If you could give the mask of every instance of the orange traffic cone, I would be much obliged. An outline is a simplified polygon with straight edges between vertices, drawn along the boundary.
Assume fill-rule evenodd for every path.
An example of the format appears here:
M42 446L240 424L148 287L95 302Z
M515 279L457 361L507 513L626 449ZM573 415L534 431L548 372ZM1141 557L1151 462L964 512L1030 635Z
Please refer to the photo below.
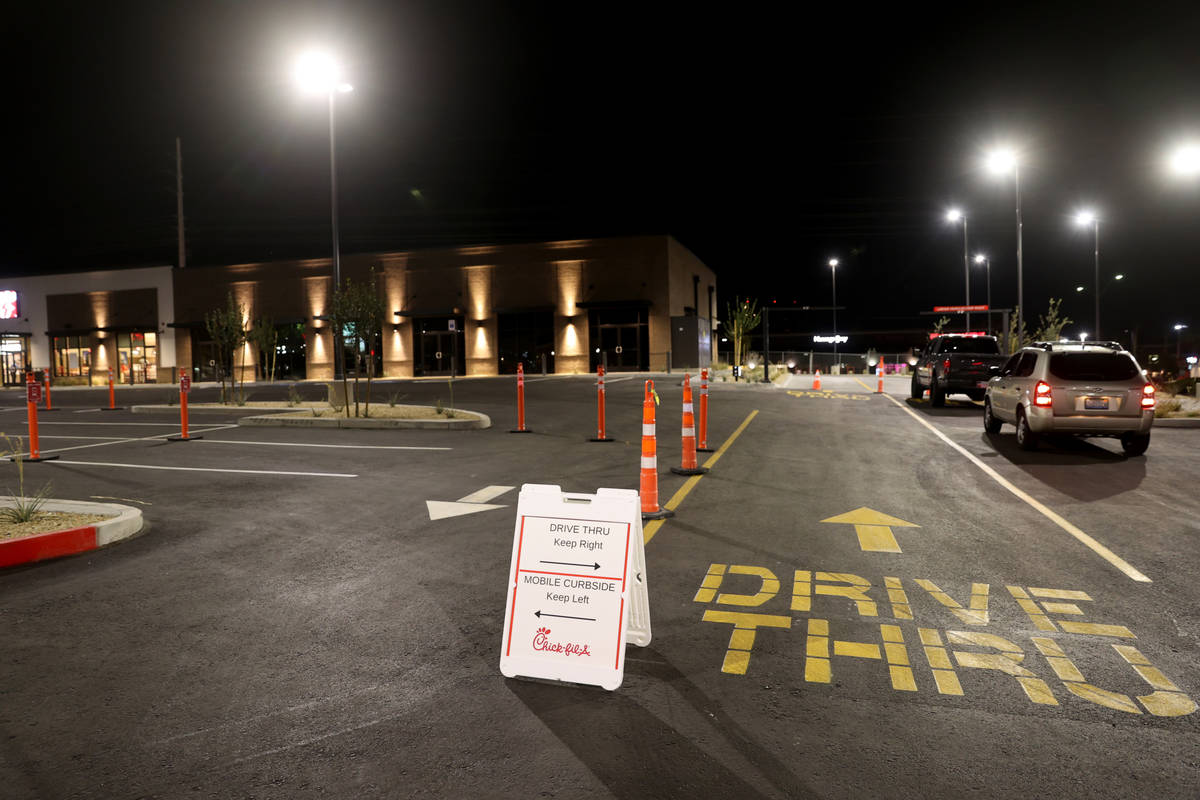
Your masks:
M815 391L820 391L821 389L820 371L819 369L815 371L812 388Z
M655 404L657 399L652 380L646 380L645 385L645 393L643 407L643 428L640 470L640 487L641 511L643 519L661 519L672 516L674 512L660 508L658 500L657 463L656 453Z
M697 465L696 446L696 433L693 406L693 398L690 380L690 374L685 374L683 386L682 423L682 455L680 467L672 467L671 471L676 474L687 475L697 475L706 473L708 469Z
M883 378L884 374L884 363L881 358L877 368L878 381L876 392L882 394L884 391L884 382Z

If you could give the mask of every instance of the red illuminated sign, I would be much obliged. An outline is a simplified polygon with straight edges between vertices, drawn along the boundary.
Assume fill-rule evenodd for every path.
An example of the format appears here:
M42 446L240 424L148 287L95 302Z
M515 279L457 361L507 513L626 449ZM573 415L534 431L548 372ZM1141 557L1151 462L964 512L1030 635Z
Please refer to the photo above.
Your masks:
M0 319L15 319L19 317L19 313L17 292L13 290L0 290Z
M968 305L946 306L935 306L933 310L935 312L957 313L983 311L987 311L990 307L985 304L981 305Z

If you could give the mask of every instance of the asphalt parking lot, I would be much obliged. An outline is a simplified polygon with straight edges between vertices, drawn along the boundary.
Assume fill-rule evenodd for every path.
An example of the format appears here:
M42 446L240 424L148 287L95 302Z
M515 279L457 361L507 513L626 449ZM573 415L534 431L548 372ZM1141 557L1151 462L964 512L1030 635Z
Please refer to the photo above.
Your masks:
M146 533L103 551L0 571L0 775L7 797L820 797L1194 797L1199 776L1200 500L1195 491L1198 429L1156 428L1147 456L1125 459L1114 442L1062 440L1020 452L1007 425L996 437L984 434L978 406L960 398L940 410L907 398L907 381L890 378L885 396L854 376L826 377L820 393L799 377L783 387L713 385L708 442L721 453L708 475L689 484L666 469L679 460L680 375L657 375L660 497L676 504L677 517L645 529L653 642L629 652L618 691L505 679L498 668L517 491L524 483L547 483L583 493L605 487L637 489L643 374L608 379L609 443L596 443L592 377L529 378L527 436L516 436L513 378L456 381L453 404L492 416L485 431L374 431L237 427L238 411L192 411L193 443L165 443L178 426L178 412L96 412L107 396L93 390L56 392L56 411L41 416L42 451L61 459L25 467L28 482L52 481L56 498L117 498L144 508ZM404 403L450 403L445 381L399 381L377 390ZM24 433L21 397L9 392L0 398L3 432ZM453 517L434 513L428 501L481 506ZM253 387L254 399L283 399L287 387ZM165 402L169 388L139 390L139 401Z

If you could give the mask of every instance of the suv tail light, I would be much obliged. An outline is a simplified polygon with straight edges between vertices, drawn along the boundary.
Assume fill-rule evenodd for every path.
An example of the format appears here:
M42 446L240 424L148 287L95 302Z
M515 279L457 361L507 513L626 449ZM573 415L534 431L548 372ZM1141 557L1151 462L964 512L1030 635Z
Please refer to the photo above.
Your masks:
M1142 409L1155 408L1155 390L1153 384L1147 384L1142 389L1141 405Z
M951 359L945 359L943 363L943 369L944 375L948 375L950 371L951 363Z
M1035 387L1034 402L1035 406L1052 406L1051 386L1047 383L1043 381L1038 381Z

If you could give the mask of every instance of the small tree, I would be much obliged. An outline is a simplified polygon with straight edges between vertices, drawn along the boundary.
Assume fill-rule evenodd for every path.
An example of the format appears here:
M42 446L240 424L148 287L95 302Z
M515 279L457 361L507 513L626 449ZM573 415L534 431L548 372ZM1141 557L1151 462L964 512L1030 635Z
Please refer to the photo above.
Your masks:
M933 329L933 333L940 334L944 328L950 321L950 317L946 316L941 316L934 324Z
M385 306L378 289L377 273L372 269L365 283L355 283L348 278L335 296L333 302L335 323L338 329L349 335L355 354L365 353L367 360L367 387L364 413L368 416L373 376L373 346L382 329ZM358 390L359 372L356 368L354 381L355 389L355 416L359 416ZM347 402L347 415L349 415L349 402ZM344 374L343 382L345 388L346 383Z
M1017 329L1019 316L1016 309L1010 318L1009 329L1005 335L1005 344L1007 353L1014 353L1023 346L1031 341L1023 324L1019 333Z
M1056 341L1061 338L1063 329L1074 320L1060 315L1061 299L1050 298L1046 315L1039 315L1039 328L1035 336L1037 341Z
M740 366L749 344L749 334L758 327L761 320L761 312L757 306L757 301L736 299L732 306L727 303L726 320L726 329L733 341L733 356L732 361L735 368Z
M225 377L225 368L227 364L234 368L234 355L245 338L245 331L243 326L244 308L234 300L232 293L228 293L225 307L213 310L205 315L206 328L217 349L222 403L226 402ZM232 399L233 391L236 386L236 375L231 375L231 385L228 397ZM244 395L244 375L243 377L243 397Z
M254 324L248 334L248 338L260 353L260 362L262 366L263 376L266 380L274 382L275 376L275 368L279 337L278 332L272 320L267 317L260 317Z

